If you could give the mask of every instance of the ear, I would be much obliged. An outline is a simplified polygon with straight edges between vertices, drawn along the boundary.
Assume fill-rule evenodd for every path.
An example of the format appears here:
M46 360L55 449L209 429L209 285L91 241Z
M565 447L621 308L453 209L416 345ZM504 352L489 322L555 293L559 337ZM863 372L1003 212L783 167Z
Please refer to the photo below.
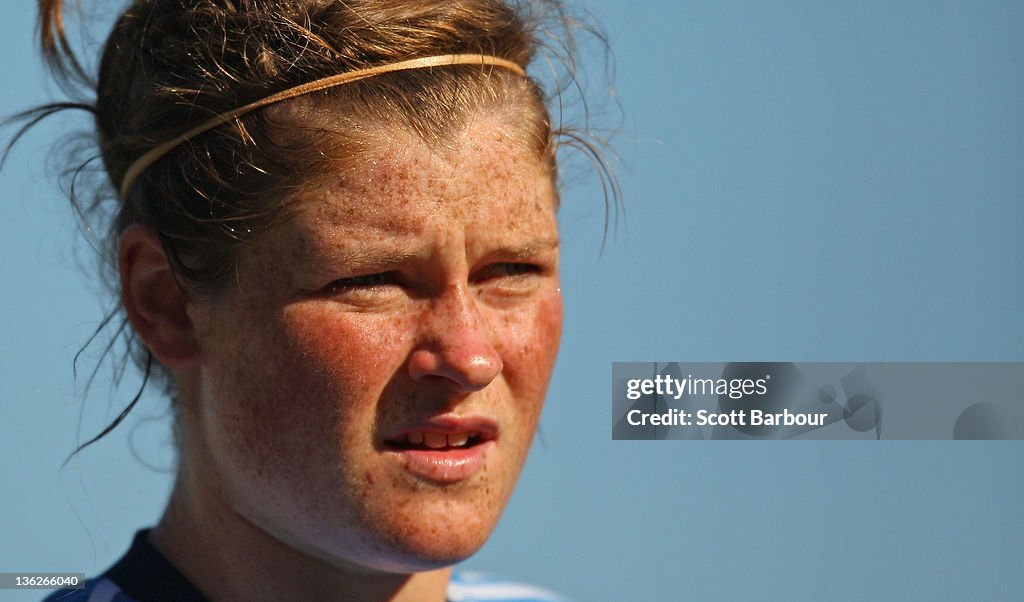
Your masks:
M150 225L134 224L126 229L120 239L118 258L121 287L121 299L133 328L157 360L169 369L187 368L199 358L199 346L195 327L188 313L189 299L176 280L158 234Z

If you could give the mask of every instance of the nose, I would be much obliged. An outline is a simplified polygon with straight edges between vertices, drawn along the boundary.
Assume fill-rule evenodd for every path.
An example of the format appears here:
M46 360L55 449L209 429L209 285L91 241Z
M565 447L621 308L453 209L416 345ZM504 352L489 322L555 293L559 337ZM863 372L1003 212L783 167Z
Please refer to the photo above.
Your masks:
M436 378L446 381L459 391L470 392L484 389L503 369L501 357L492 343L492 333L478 307L475 295L464 287L450 287L442 296L434 300L420 325L420 341L409 358L408 369L413 380L424 381Z

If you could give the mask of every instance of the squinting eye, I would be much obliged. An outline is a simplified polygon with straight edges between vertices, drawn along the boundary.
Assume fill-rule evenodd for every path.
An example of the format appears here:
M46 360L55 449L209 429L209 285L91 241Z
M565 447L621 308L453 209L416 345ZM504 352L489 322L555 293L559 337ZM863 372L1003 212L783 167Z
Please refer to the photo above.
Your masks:
M531 273L535 273L539 271L538 266L532 264L522 263L503 263L498 266L508 275L513 276Z
M332 282L327 286L328 290L335 293L358 290L373 289L394 284L398 281L394 272L384 272L339 279Z
M479 274L479 278L483 280L496 278L519 277L542 272L541 267L535 264L516 262L503 262L490 265Z

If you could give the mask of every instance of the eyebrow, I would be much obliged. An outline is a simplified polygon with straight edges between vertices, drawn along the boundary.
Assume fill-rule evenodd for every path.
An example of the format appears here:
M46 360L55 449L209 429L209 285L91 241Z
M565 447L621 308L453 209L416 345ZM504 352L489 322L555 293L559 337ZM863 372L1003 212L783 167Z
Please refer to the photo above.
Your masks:
M513 246L501 246L486 253L484 257L491 257L498 256L519 259L527 258L543 252L554 250L559 247L560 242L558 238L546 238L530 241L524 244Z
M348 266L361 267L386 268L395 265L400 265L410 260L424 257L428 252L403 249L399 246L391 247L386 246L363 248L340 248L336 246L324 245L312 253L322 258ZM504 258L515 260L527 259L541 253L548 252L558 248L560 241L558 237L548 237L529 241L521 244L497 246L480 256L485 259Z
M379 249L347 249L329 248L322 251L322 256L345 265L354 266L376 266L385 267L404 263L421 255L414 252L383 248Z

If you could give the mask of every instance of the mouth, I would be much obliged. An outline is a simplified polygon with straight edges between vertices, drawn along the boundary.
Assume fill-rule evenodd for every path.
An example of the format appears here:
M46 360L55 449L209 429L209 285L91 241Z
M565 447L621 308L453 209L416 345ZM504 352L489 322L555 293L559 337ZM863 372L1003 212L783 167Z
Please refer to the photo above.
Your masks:
M466 480L484 468L487 456L495 446L498 434L497 424L488 419L478 418L471 419L442 417L408 426L387 437L383 442L383 450L386 455L394 459L403 470L420 480L446 485Z
M385 440L385 446L392 449L401 450L445 451L470 448L479 445L488 439L479 431L464 431L449 433L427 430L416 430L404 434L399 439Z

